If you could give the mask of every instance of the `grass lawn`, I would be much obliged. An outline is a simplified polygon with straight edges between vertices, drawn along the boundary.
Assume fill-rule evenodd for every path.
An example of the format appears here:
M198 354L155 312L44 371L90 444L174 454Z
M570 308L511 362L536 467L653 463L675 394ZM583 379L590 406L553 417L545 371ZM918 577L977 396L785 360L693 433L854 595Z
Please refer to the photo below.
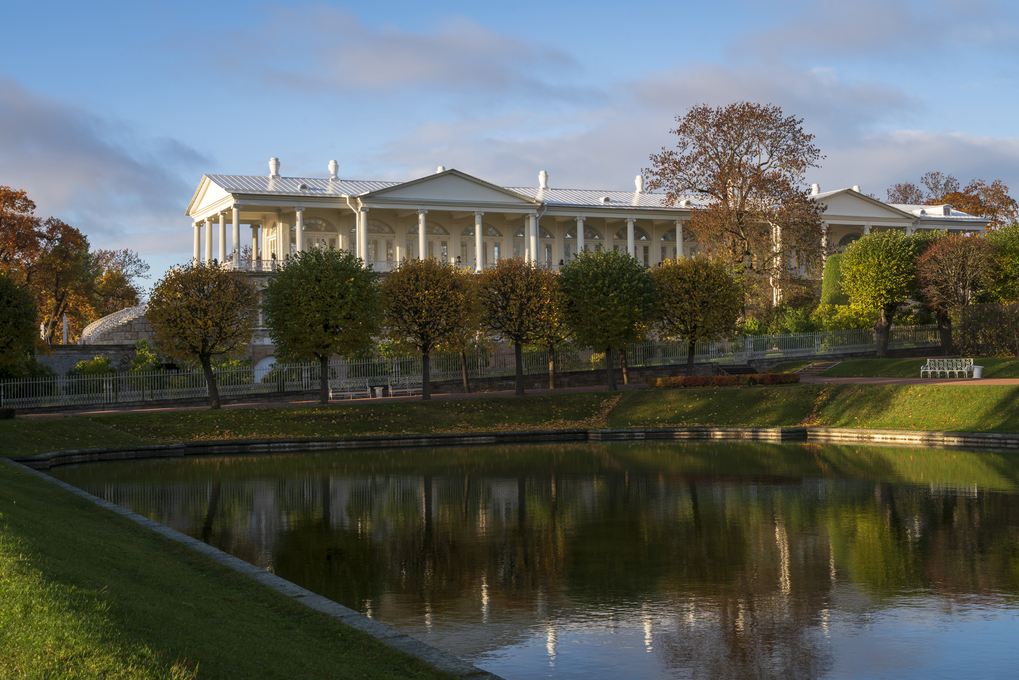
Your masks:
M777 365L767 371L769 373L793 373L815 362L809 360L804 361L797 361L785 362Z
M863 358L846 360L821 374L827 377L886 377L919 378L921 366L928 360L924 358L890 359ZM974 357L974 363L984 367L983 378L1019 378L1019 358Z
M0 463L0 674L2 678L243 678L266 677L293 678L446 678L450 677L318 612L312 610L192 550L5 463Z

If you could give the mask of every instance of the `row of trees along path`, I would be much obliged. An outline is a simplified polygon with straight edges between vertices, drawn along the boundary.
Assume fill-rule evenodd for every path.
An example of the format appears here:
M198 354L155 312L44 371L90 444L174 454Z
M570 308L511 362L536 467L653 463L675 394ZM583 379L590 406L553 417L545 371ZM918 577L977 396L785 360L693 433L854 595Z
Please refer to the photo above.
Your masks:
M297 254L270 280L261 295L265 322L279 358L316 361L320 364L320 401L328 403L328 362L331 356L361 357L383 340L394 350L414 348L422 357L422 399L430 399L429 358L439 348L459 352L465 391L469 391L466 361L468 349L500 341L514 346L516 395L524 395L523 346L538 346L548 350L550 387L555 387L555 352L567 340L605 354L609 389L615 389L614 355L655 329L660 337L672 337L688 347L687 373L692 371L695 344L732 335L742 307L743 289L722 261L696 258L668 261L649 270L628 254L612 251L584 252L556 272L519 258L503 259L477 275L432 258L408 261L381 278L349 251L313 250ZM199 362L207 378L212 409L220 406L210 359L215 356L235 352L251 341L258 320L259 290L245 277L199 262L173 269L155 286L147 313L159 349L175 358Z

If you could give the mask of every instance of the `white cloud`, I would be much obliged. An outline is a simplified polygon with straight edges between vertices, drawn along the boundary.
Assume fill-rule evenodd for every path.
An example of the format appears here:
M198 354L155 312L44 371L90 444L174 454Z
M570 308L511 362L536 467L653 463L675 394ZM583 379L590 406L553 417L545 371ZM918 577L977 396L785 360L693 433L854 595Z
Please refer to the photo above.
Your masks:
M0 80L0 184L24 190L37 205L36 215L58 217L81 230L95 247L136 249L146 258L162 256L186 240L179 237L187 223L183 212L193 189L183 178L183 173L208 164L209 160L179 141L167 139L138 139L128 125L67 103L33 93L9 78Z

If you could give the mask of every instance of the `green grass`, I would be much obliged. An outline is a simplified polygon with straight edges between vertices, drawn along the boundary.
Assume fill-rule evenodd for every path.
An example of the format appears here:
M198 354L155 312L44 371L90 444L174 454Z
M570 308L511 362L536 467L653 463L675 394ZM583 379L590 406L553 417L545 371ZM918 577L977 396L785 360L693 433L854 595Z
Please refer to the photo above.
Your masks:
M820 375L828 377L875 377L920 378L920 367L927 362L927 358L887 359L866 358L846 360L826 371ZM974 364L983 366L983 378L1019 378L1019 358L974 357Z
M77 416L64 417L0 420L0 456L21 456L55 450L126 446L147 443L135 435L116 428L102 417L93 418Z
M262 585L187 548L7 464L0 464L0 651L0 678L323 678L446 678L451 677Z
M658 390L627 392L608 416L608 427L619 428L649 426L692 426L696 425L770 427L803 425L948 431L1019 432L1019 386L976 385L972 383L958 385L884 385L808 384L774 387Z

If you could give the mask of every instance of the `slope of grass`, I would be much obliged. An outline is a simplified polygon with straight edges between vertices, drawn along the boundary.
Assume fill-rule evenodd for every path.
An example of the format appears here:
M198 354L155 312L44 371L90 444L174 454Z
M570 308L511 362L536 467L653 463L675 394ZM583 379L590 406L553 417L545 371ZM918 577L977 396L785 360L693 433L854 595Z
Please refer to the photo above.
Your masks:
M318 612L312 611L184 546L171 541L12 466L0 463L0 640L0 677L77 678L325 678L439 678L448 676Z
M605 393L580 393L537 397L489 398L403 402L367 402L320 406L117 414L88 416L89 420L102 424L139 440L168 442L223 439L325 437L382 434L403 434L518 429L544 429L594 426L605 401L614 399Z
M30 455L47 451L86 448L126 446L148 443L143 438L114 427L104 418L75 417L64 417L0 420L0 456L7 457Z
M725 426L772 427L800 425L954 431L1019 432L1019 386L967 385L879 385L811 384L764 388L732 388L643 391L626 393L609 415L608 426L618 428L646 426L691 426L702 425Z

